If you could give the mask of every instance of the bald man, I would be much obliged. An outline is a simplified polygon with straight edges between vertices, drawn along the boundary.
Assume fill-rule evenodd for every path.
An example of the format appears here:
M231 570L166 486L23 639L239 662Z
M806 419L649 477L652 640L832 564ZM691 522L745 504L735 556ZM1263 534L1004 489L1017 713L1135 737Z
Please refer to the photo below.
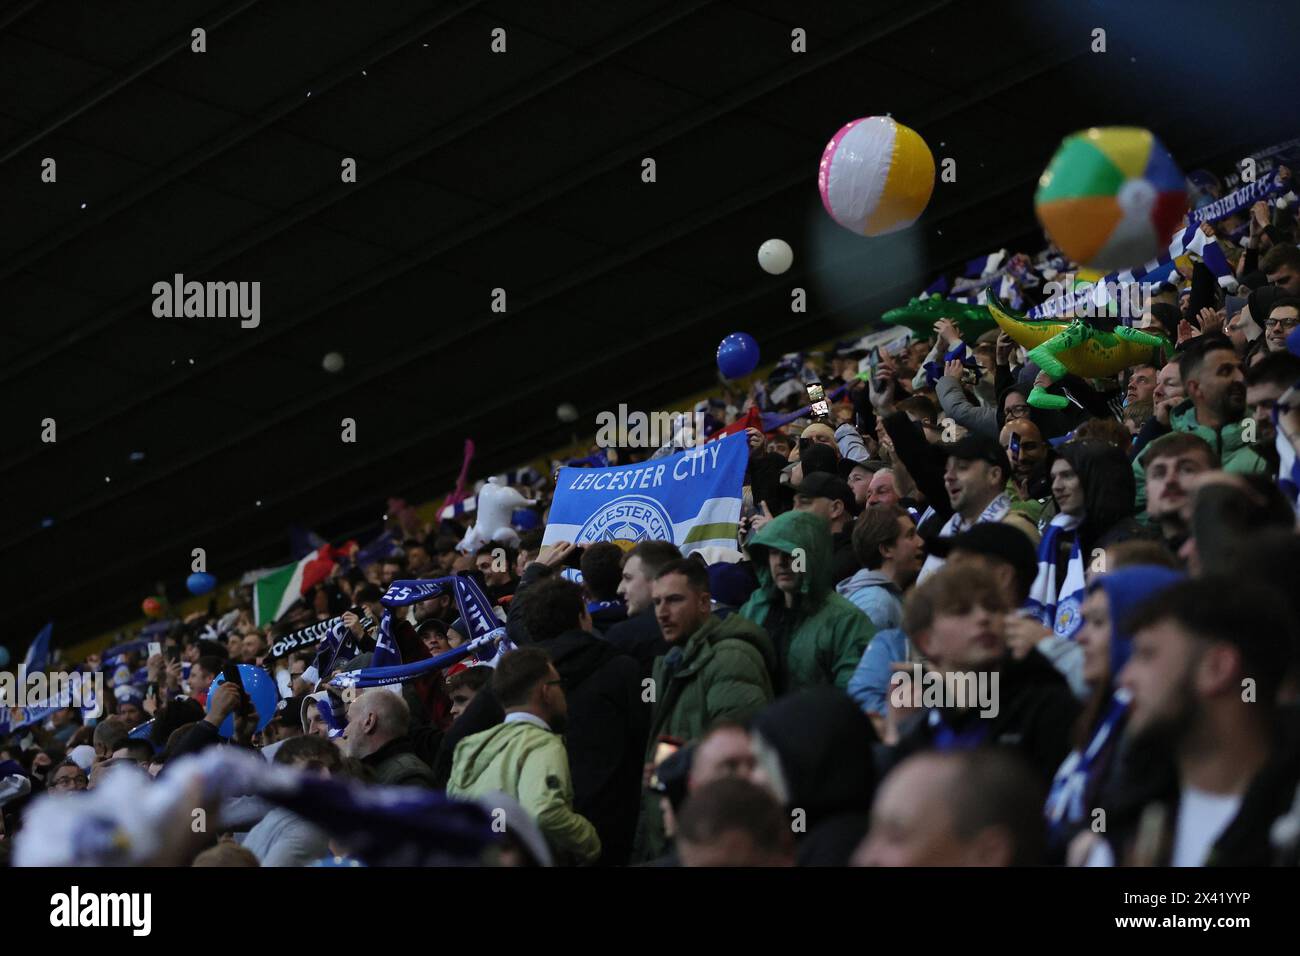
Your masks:
M435 779L432 769L415 753L407 735L410 727L410 710L401 695L382 687L361 692L348 706L348 722L342 738L342 748L345 755L356 758L374 770L377 783L385 785L410 785L435 787Z
M809 442L826 445L834 451L837 459L840 455L840 451L835 440L834 431L830 426L822 423L813 423L804 428L800 435L800 449L804 447L805 443Z

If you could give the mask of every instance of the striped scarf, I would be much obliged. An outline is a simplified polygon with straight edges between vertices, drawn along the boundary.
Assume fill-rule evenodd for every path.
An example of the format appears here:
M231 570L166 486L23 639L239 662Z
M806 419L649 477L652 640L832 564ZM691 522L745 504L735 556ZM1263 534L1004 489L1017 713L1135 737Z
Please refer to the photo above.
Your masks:
M968 524L959 513L954 513L940 530L938 537L943 538L953 537L980 523L1002 521L1011 510L1011 501L1007 493L1002 493L993 499L975 521ZM944 565L944 559L932 554L927 557L918 578L918 582ZM932 512L929 508L923 520Z
M1045 625L1061 637L1073 639L1082 624L1081 608L1086 583L1079 539L1077 532L1081 518L1059 513L1051 522L1043 535L1038 551L1038 572L1026 606ZM1058 592L1056 584L1058 544L1062 533L1074 532L1074 540L1068 561L1066 577Z
M1128 693L1122 689L1116 691L1101 722L1084 751L1074 750L1061 765L1053 779L1045 807L1045 816L1054 835L1063 836L1066 828L1084 822L1086 814L1085 801L1089 793L1095 789L1095 777L1100 768L1096 764L1097 758L1113 737L1118 735L1122 722L1126 716L1130 699Z

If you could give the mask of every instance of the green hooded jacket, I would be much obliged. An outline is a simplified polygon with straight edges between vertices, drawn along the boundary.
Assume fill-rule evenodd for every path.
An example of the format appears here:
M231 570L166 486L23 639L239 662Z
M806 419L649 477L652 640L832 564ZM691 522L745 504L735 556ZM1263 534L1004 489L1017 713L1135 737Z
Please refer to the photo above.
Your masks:
M863 612L834 590L831 533L826 521L814 513L793 511L781 514L761 528L747 545L760 585L738 613L763 627L775 643L786 681L777 680L778 695L812 686L833 684L842 690L846 687L876 630ZM768 557L772 549L802 558L802 577L794 608L784 610L784 593L778 589L771 574Z
M1190 400L1185 401L1172 410L1170 418L1171 432L1183 432L1195 434L1205 440L1218 454L1224 471L1237 474L1265 473L1269 471L1269 464L1251 445L1242 439L1242 425L1240 421L1229 422L1217 431L1212 428L1198 424L1194 406ZM1158 439L1152 439L1133 460L1133 469L1137 485L1136 504L1139 511L1145 511L1146 501L1145 458L1151 447Z
M514 797L535 820L548 842L559 863L593 864L600 855L601 843L593 824L573 810L573 789L564 741L560 735L529 722L516 721L503 723L464 738L456 747L447 792L449 796L466 798L481 797L495 791L502 791Z

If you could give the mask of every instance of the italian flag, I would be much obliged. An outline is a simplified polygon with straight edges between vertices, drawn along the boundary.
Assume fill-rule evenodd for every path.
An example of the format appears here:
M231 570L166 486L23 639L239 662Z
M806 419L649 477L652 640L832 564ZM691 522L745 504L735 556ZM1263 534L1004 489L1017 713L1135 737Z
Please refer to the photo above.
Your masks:
M258 627L266 626L277 620L302 596L327 578L336 565L336 552L331 546L326 545L298 561L269 572L254 583L253 597L255 622Z

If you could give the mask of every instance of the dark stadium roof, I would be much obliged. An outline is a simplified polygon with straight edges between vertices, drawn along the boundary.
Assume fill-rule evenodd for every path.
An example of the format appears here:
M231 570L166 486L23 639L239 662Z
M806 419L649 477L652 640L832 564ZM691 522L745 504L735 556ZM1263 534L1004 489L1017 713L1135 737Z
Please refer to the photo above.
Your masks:
M473 477L512 466L589 430L598 409L658 407L715 381L713 351L723 334L742 328L756 335L767 359L863 325L918 291L936 270L1033 236L1032 185L1062 135L1092 123L1152 126L1186 168L1225 162L1297 131L1288 58L1256 53L1281 32L1276 15L1234 18L1234 33L1221 35L1182 5L1164 4L574 0L567 2L274 2L85 4L25 1L0 10L0 401L2 410L0 552L10 604L5 640L18 649L50 617L61 644L133 618L157 579L181 596L192 548L203 546L218 577L288 560L286 528L293 523L333 536L377 520L388 494L423 502L452 486L466 436L479 445ZM856 239L827 220L815 190L816 164L828 137L848 119L886 111L921 132L937 156L957 158L957 182L941 183L918 229L887 239ZM261 326L242 330L236 318L155 318L152 286L179 273L188 279L262 282ZM779 279L758 271L754 251L769 236L791 242L796 265ZM587 425L563 426L554 415L559 402L574 402ZM790 288L808 289L807 313L790 312ZM191 28L207 29L207 53L190 52ZM1107 28L1107 53L1090 52L1092 28ZM358 442L340 442L341 418L357 420ZM42 158L57 159L57 183L40 182ZM358 182L339 181L344 157L357 159ZM341 374L322 371L323 354L344 354ZM57 420L57 444L39 441L44 418ZM508 312L490 311L491 290L506 289ZM656 159L657 183L641 182L642 158ZM807 53L791 52L793 28L806 29ZM506 53L492 53L490 31L506 30ZM1248 92L1280 82L1276 103Z

